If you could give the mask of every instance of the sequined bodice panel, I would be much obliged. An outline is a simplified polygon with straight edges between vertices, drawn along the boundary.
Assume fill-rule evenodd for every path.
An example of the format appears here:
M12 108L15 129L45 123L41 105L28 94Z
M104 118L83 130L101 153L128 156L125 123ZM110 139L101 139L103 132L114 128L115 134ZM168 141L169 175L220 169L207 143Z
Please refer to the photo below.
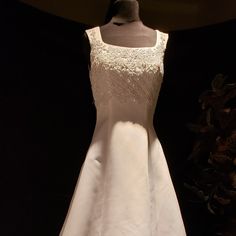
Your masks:
M155 108L162 81L163 77L163 58L167 40L169 35L156 30L156 44L152 47L142 47L138 48L117 46L103 42L99 26L85 31L87 34L90 41L91 51L90 57L91 61L90 79L91 83L94 100L97 111L101 109L103 110L112 105L116 104L144 109L143 112L149 112L153 113Z

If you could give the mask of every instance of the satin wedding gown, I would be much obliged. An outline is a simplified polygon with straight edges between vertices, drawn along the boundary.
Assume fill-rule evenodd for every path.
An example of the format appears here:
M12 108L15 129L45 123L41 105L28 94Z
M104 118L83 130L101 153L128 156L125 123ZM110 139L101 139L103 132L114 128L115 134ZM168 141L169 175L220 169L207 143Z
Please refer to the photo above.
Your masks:
M181 213L162 147L153 127L153 117L163 77L163 57L169 35L156 30L157 37L155 46L138 48L117 46L103 42L99 26L86 30L91 46L91 61L90 80L97 113L97 120L96 125L90 146L80 172L79 176L65 221L59 236L182 236L186 235Z

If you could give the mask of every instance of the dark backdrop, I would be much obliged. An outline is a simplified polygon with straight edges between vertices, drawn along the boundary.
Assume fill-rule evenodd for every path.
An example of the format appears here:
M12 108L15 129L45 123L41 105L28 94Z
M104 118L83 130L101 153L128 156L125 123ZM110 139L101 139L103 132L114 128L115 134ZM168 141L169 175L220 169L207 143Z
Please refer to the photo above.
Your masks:
M91 140L96 120L96 112L93 102L87 66L82 55L81 46L81 37L85 29L92 26L83 25L44 13L19 3L5 3L1 13L1 67L0 102L1 180L1 212L2 236L15 235L53 236L58 234L64 220L79 173ZM156 131L164 149L179 200L188 235L192 236L209 235L209 228L213 221L202 205L195 204L188 200L188 194L183 185L183 167L187 157L192 148L193 136L186 128L186 123L195 119L199 112L198 97L202 91L210 87L210 83L216 73L222 73L228 75L228 82L235 80L235 57L235 37L236 21L231 21L198 29L170 32L165 59L165 74L164 81L158 102L154 122Z

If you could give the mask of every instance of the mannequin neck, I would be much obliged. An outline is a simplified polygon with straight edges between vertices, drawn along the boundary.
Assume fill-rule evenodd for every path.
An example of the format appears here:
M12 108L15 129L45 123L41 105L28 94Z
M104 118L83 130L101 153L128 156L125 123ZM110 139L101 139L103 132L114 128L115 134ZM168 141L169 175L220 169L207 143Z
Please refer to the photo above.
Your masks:
M112 23L121 24L127 23L135 21L140 21L139 12L139 5L138 1L134 0L116 0L113 6L114 14L111 20Z

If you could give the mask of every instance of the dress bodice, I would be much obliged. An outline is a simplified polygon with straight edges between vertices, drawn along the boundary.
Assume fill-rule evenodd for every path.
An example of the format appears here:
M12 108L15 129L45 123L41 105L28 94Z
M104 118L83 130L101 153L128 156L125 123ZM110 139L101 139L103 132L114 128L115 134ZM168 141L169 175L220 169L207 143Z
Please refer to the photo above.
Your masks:
M86 31L90 42L91 50L90 56L91 60L90 78L95 106L98 113L102 110L102 113L112 106L114 110L117 104L119 107L132 107L131 111L135 113L135 109L140 109L144 112L148 112L151 118L155 109L155 108L163 77L163 58L168 36L168 34L156 30L156 44L152 47L127 47L114 45L105 43L102 39L100 27L95 27Z

